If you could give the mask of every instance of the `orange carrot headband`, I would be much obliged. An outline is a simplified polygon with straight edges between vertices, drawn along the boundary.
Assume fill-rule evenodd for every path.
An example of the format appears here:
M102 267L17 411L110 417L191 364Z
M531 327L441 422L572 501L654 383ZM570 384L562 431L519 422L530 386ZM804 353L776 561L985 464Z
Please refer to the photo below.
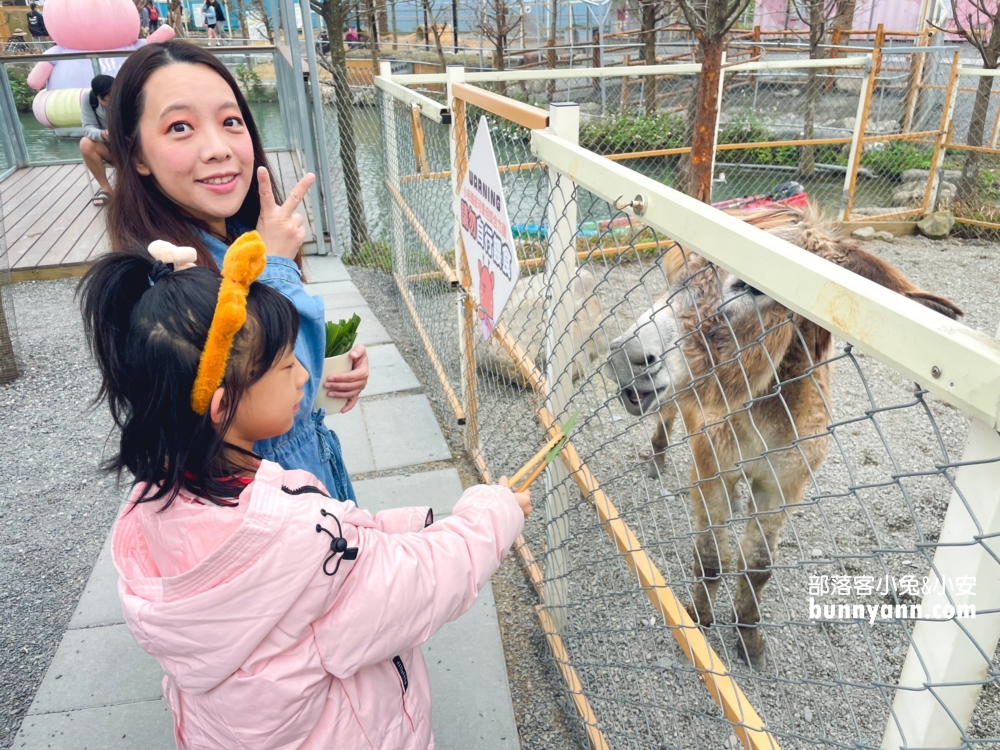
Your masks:
M265 265L265 246L259 234L255 230L242 235L227 249L222 268L222 281L213 318L199 363L197 374L191 394L191 406L198 415L206 414L215 392L222 383L235 335L246 322L246 301L250 284L263 272Z

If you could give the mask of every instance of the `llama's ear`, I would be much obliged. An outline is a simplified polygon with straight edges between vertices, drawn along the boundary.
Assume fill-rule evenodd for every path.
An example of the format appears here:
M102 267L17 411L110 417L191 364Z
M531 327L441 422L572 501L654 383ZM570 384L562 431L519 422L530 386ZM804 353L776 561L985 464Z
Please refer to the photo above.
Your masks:
M964 311L951 301L944 297L928 292L921 290L911 292L907 292L905 296L943 315L956 320L964 315Z

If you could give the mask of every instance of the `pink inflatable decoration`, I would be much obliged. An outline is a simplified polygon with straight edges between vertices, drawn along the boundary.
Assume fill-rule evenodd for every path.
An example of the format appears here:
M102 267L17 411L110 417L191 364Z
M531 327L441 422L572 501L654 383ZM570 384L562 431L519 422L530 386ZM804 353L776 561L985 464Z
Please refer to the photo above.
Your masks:
M140 25L139 14L133 0L47 0L45 7L46 27L57 45L47 50L45 54L136 49L148 43L166 42L176 34L170 26L161 26L146 39L139 39ZM89 90L94 71L91 60L77 60L37 63L26 80L32 88L40 91L33 103L33 110L37 120L47 127L71 127L79 124L79 110L76 106L76 123L67 121L73 110L70 100L79 101L85 91ZM101 73L115 76L126 58L104 58L99 61Z

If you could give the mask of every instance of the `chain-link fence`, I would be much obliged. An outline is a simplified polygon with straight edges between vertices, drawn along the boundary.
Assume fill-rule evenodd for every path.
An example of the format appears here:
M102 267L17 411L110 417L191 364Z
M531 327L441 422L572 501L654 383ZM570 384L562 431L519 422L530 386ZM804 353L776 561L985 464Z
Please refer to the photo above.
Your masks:
M543 624L594 747L860 747L895 746L987 747L1000 741L996 720L997 520L1000 450L995 426L1000 360L971 343L983 338L946 319L959 313L948 300L912 286L896 268L865 252L811 214L775 211L752 215L753 228L683 198L603 158L570 150L563 141L454 100L451 129L416 114L411 102L381 93L390 229L381 267L394 274L414 331L439 377L434 385L466 425L468 444L485 475L513 474L560 425L579 415L569 446L547 472L542 512L529 518L524 537L542 565L533 573L544 593ZM483 343L469 293L478 279L456 259L455 191L481 115L489 122L523 275L488 341ZM898 293L872 292L843 269L868 277ZM792 255L775 236L808 249Z

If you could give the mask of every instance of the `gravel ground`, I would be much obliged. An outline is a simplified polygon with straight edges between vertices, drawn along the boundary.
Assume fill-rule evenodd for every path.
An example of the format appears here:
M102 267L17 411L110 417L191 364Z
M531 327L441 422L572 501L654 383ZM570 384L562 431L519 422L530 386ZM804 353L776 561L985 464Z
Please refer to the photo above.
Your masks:
M23 365L21 378L0 390L0 621L0 747L9 747L69 622L125 491L96 469L111 425L106 408L87 408L98 387L98 376L84 342L81 319L73 296L78 280L20 283L12 287Z
M870 357L856 351L842 356L835 366L833 409L836 439L802 506L790 512L774 575L762 602L768 647L765 670L753 672L736 660L731 610L736 578L727 579L717 601L718 625L706 634L753 704L786 748L879 746L892 693L876 687L897 681L908 643L906 627L899 623L817 625L808 621L809 575L924 576L928 568L916 545L936 540L951 487L933 467L959 461L968 425L964 415L929 395L918 401L911 383ZM572 491L567 523L569 625L563 638L603 729L614 747L725 747L736 739L598 523L592 508ZM683 439L674 444L659 481L647 478L649 438L655 426L655 415L638 420L628 416L599 372L592 372L576 382L570 409L582 411L574 444L683 603L690 601L692 540L686 493L690 472L689 452ZM974 241L935 242L916 237L866 246L896 265L922 287L951 298L966 311L965 323L994 336L1000 316L996 291L1000 282L1000 261L991 245ZM491 472L512 472L533 452L541 438L533 419L534 395L480 370L478 390L481 446ZM595 267L607 336L614 337L665 288L662 273L646 259ZM451 382L459 386L455 294L432 282L411 285L418 309ZM993 683L984 690L970 729L970 737L995 740L1000 734L1000 688ZM548 653L522 647L505 632L508 666L513 677L519 725L524 724L518 675L522 661L512 650L552 664ZM364 295L379 294L379 315L396 297L387 278L371 271L351 272ZM410 342L406 355L433 394L435 381L407 315L401 322ZM538 512L530 520L524 534L539 560L545 551L545 520ZM826 599L826 603L891 603L892 594ZM436 401L443 425L455 422L442 397ZM540 330L510 332L521 341L540 335ZM451 428L453 452L460 448L460 428ZM921 471L928 476L894 477ZM430 270L417 264L408 273Z

